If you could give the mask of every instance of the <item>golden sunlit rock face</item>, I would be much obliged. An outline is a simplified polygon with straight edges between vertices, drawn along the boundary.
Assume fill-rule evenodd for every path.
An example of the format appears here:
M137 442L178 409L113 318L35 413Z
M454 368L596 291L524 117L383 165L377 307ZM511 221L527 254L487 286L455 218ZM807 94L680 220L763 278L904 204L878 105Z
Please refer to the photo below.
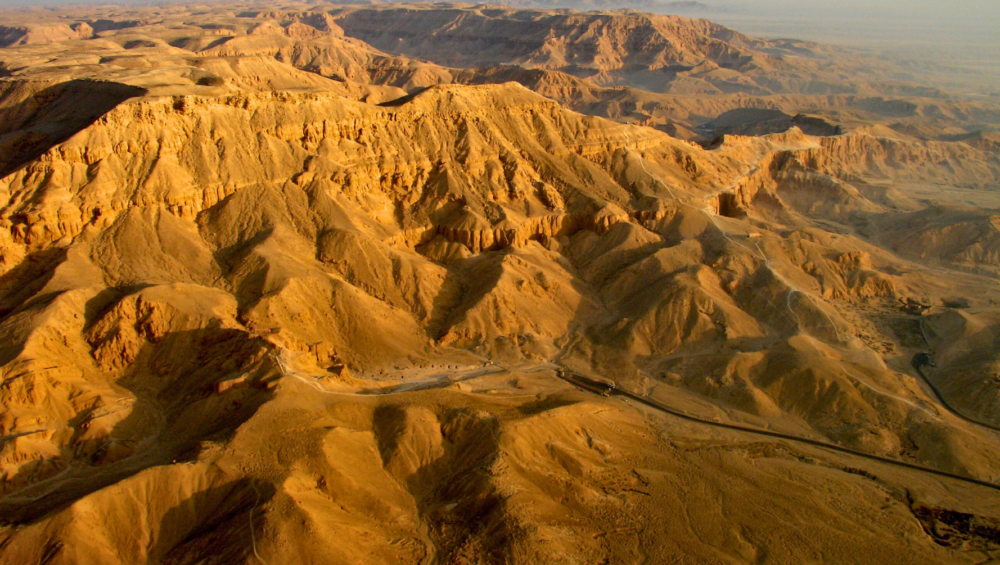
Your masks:
M805 41L756 39L710 22L630 11L521 10L481 5L217 4L0 10L0 564L927 563L985 563L1000 558L1000 137L1000 102L945 93L894 62Z

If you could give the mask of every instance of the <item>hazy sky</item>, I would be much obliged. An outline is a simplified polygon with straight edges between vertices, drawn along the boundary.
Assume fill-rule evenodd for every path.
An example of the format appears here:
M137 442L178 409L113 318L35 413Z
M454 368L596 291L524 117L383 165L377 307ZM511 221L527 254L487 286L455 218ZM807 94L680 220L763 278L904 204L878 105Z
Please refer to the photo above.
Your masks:
M932 57L939 61L952 61L963 64L973 61L1000 78L1000 0L699 0L711 8L708 12L683 14L709 18L751 35L766 37L787 37L892 51L918 59ZM84 3L78 0L0 0L0 6ZM490 0L500 4L504 0Z
M1000 0L700 0L714 9L721 18L723 14L762 15L782 17L789 19L804 18L811 19L829 17L858 21L879 21L883 23L894 24L900 20L955 23L964 22L979 26L1000 23ZM87 3L87 0L0 0L0 6L29 5L49 5ZM1000 29L994 33L1000 38ZM499 4L504 0L492 0ZM113 0L106 3L118 3Z
M853 37L860 41L878 40L880 36L890 36L893 41L901 35L913 42L933 41L947 37L954 41L985 41L1000 46L1000 0L840 0L836 1L816 0L703 0L715 9L714 14L718 20L744 21L751 25L766 27L769 21L774 29L784 31L793 36L800 30L806 35L811 30L849 40ZM755 19L763 20L756 23L750 23ZM799 24L809 28L796 28Z
M836 1L820 0L704 0L705 4L726 5L753 8L776 9L792 11L811 12L840 13L851 11L858 11L873 14L891 15L895 14L932 15L950 15L975 14L989 11L995 15L1000 14L1000 5L994 0L840 0Z
M1000 89L1000 0L700 0L711 7L711 11L691 15L709 18L751 35L766 37L789 37L885 51L919 60L933 60L939 64L982 70L984 79L992 84L994 90Z

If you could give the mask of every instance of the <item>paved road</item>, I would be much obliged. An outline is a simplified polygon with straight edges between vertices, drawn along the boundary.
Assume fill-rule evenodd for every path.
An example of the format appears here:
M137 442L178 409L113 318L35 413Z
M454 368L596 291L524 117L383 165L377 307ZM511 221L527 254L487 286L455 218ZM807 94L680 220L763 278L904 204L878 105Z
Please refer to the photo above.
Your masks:
M644 396L639 395L610 384L593 380L568 370L554 363L541 363L531 367L523 367L509 370L532 372L547 369L554 370L557 377L580 389L602 396L621 396L657 410L685 420L714 427L753 434L805 444L878 462L934 475L995 490L1000 491L1000 484L993 483L932 468L854 450L830 443L792 435L736 424L725 423L701 418L677 411ZM467 369L460 379L428 379L382 391L371 391L366 394L389 394L441 388L461 381L470 380L488 373L508 371L503 367L492 365L487 367ZM363 395L367 393L338 393L350 395Z
M1000 491L1000 485L989 482L897 460L857 451L830 443L810 439L736 424L730 424L704 419L677 411L650 399L608 384L592 380L577 374L563 370L555 372L558 377L580 389L604 396L622 396L657 410L685 420L720 428L738 431L806 444L879 462L935 475Z
M912 359L912 364L919 376L930 389L941 405L955 416L967 422L995 431L1000 432L1000 426L996 426L967 416L960 412L948 402L941 391L936 384L932 382L924 372L922 367L929 366L933 366L931 356L926 353L919 353Z

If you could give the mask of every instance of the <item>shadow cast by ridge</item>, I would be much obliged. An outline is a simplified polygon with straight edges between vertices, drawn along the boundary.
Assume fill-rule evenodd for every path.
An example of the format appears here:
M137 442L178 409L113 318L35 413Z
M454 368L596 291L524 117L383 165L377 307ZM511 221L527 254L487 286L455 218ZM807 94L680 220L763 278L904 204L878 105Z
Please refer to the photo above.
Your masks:
M4 99L10 96L10 91L0 98L0 178L8 176L39 157L54 146L65 141L126 100L147 93L146 89L119 83L77 79L54 85L29 95L18 102L8 105Z

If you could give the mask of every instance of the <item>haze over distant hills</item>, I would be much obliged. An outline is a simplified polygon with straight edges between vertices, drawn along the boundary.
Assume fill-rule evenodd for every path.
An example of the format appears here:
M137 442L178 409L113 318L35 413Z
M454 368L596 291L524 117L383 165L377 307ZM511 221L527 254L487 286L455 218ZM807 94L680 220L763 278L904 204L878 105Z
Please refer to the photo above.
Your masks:
M765 38L711 21L632 10L522 9L492 5L223 3L8 10L0 31L0 564L288 563L988 563L1000 556L1000 104L948 70L813 40Z
M967 0L952 2L941 2L926 0L883 2L867 2L855 1L831 3L812 1L782 1L750 2L738 0L711 2L711 10L687 12L683 15L710 18L746 32L767 37L799 37L886 53L916 62L929 61L966 85L976 85L981 91L994 92L1000 91L1000 65L993 54L1000 50L1000 37L994 32L1000 25L1000 5L986 0Z
M807 39L867 50L874 55L885 55L904 60L915 69L934 74L939 84L947 84L954 89L988 94L1000 92L1000 64L994 54L1000 50L1000 39L996 31L1000 26L1000 6L990 0L961 0L954 2L941 2L934 0L896 0L888 2L869 2L858 0L832 3L815 0L712 0L696 1L648 0L513 0L509 5L522 8L567 8L584 10L630 8L659 13L710 19L759 37ZM82 3L73 1L0 0L0 6L18 6L23 7Z

